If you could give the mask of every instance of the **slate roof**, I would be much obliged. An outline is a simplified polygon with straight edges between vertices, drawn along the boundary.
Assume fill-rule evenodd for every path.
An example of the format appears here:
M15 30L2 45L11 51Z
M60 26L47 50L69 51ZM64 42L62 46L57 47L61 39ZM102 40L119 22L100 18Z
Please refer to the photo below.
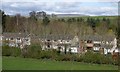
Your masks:
M57 44L57 46L66 46L64 45L69 46L72 44Z
M113 41L115 37L116 36L108 36L96 35L87 35L80 37L80 40L86 40L99 41Z
M106 48L112 48L113 46L113 45L101 44L101 47Z
M12 38L10 37L14 38L21 37L19 38L24 37L25 37L29 34L21 33L4 33L2 34L4 38Z
M74 38L74 36L70 35L40 35L39 38L42 39L55 40L60 40L58 39L66 40L70 40Z

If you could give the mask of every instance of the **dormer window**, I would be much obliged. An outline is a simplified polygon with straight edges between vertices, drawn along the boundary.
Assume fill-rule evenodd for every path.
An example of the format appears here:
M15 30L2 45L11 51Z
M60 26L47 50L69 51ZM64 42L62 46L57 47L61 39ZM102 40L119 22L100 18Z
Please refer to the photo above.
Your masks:
M102 41L103 44L105 44L105 41Z
M51 40L46 40L49 41Z
M69 42L69 40L66 41Z
M13 38L10 38L10 40L13 40Z
M87 43L92 43L92 40L88 40Z
M20 38L17 38L17 40L20 40Z
M94 47L100 47L102 45L98 44L94 44Z
M56 41L58 40L53 40Z
M30 39L25 39L27 41Z

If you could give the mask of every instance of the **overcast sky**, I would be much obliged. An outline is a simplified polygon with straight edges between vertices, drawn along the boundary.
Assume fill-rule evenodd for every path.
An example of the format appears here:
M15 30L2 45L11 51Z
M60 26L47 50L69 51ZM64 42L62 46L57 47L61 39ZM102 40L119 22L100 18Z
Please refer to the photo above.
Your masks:
M1 9L5 11L5 13L11 15L15 15L16 13L20 13L22 15L28 15L30 11L44 11L48 13L49 14L53 13L58 14L69 13L74 14L82 14L94 16L109 15L109 16L114 15L118 15L118 0L90 0L92 1L88 0L68 0L70 1L66 0L67 1L63 0L50 0L52 1L48 0L4 0L0 3L2 3Z

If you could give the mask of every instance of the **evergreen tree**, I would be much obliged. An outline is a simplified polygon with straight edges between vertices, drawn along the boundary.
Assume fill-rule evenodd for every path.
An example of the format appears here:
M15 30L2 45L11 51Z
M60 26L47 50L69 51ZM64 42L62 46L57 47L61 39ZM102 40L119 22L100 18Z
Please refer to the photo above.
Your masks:
M2 22L2 26L3 32L5 32L6 24L5 26L6 17L6 13L5 15L4 11L0 10L0 18L3 18L1 19L0 19Z
M47 16L43 18L43 25L45 25L45 26L49 24L50 21L48 17Z

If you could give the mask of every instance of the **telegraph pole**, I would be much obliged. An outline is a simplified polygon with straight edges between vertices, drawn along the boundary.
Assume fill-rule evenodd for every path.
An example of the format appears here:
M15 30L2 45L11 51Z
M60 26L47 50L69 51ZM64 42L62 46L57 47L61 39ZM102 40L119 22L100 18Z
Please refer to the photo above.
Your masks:
M118 21L117 34L117 47L120 48L120 0L118 3Z
M18 14L16 14L17 24L17 30L15 31L19 32L18 25Z

